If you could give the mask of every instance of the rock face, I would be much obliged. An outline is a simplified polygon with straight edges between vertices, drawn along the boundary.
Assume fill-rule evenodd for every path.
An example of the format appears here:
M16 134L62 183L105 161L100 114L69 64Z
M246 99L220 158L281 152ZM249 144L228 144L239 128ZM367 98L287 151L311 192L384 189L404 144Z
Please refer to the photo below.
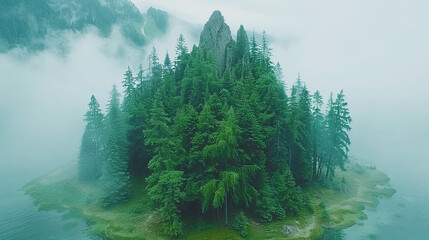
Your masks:
M224 18L220 11L214 11L208 21L204 26L204 28L200 36L200 40L199 47L208 51L212 51L217 59L219 67L219 74L222 75L225 70L231 66L232 59L235 42L232 38L231 33L229 26L225 23Z
M282 233L283 232L286 234L292 234L300 231L299 230L297 227L292 226L284 225L282 229Z

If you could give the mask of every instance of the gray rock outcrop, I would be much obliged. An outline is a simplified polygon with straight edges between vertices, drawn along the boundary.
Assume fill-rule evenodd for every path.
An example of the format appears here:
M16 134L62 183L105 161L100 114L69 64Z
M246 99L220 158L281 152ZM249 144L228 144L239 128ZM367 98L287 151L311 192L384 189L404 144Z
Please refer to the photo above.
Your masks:
M286 234L292 234L300 231L299 230L297 227L293 226L284 225L282 229L282 233L283 232Z
M199 46L202 49L213 52L217 60L219 67L219 74L222 75L225 70L231 66L235 42L232 38L231 33L229 26L225 23L224 18L219 10L215 10L205 25L203 31L201 32Z

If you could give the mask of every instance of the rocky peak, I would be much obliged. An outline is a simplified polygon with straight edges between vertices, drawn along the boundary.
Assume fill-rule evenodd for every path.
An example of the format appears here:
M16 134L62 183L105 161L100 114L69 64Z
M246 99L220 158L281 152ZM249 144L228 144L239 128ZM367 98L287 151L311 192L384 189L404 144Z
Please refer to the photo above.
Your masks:
M199 47L208 51L212 51L217 59L219 67L219 74L222 75L225 70L231 64L232 50L232 45L235 45L232 39L231 32L229 26L225 22L223 17L220 11L214 11L205 25L203 31L201 32L200 39Z

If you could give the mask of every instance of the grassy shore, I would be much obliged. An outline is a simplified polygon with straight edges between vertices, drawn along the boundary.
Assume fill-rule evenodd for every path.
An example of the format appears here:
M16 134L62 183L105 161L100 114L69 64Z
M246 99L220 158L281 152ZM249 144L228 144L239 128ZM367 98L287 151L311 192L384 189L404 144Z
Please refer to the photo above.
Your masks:
M36 179L24 186L24 191L32 197L36 205L42 210L55 210L64 213L64 217L76 217L85 219L89 224L89 230L91 234L119 240L126 239L132 239L136 240L147 239L155 240L160 239L169 239L169 237L162 234L160 212L151 210L151 204L144 189L144 179L133 183L131 201L108 209L100 207L97 201L98 191L95 185L82 185L77 179L76 167L71 164L58 169L45 176ZM377 207L380 198L393 196L395 190L386 186L389 180L385 174L370 167L363 167L354 163L346 165L346 171L337 170L336 177L329 186L323 186L319 184L315 184L305 189L311 196L314 206L314 212L304 212L295 217L290 216L283 220L269 223L259 223L250 219L249 234L245 239L317 239L321 237L325 228L346 228L367 217L363 211L365 207ZM188 240L203 239L243 239L230 227L222 224L208 223L203 226L191 219L185 219L186 231ZM299 231L289 235L281 232L284 225L297 227Z

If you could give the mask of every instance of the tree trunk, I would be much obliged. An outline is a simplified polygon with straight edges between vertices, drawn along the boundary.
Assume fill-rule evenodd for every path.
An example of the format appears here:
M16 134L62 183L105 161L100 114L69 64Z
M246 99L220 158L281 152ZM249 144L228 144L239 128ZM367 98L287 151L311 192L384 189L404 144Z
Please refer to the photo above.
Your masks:
M322 177L323 159L322 156L320 159L319 157L318 166L318 174L317 172L318 178L320 178Z
M326 172L325 176L325 180L329 179L328 178L328 176L330 168L328 166Z
M228 205L227 201L228 201L227 197L227 193L226 192L225 201L225 225L228 225Z
M317 153L317 149L314 143L313 152L313 180L316 179L317 171L317 158L318 160Z

